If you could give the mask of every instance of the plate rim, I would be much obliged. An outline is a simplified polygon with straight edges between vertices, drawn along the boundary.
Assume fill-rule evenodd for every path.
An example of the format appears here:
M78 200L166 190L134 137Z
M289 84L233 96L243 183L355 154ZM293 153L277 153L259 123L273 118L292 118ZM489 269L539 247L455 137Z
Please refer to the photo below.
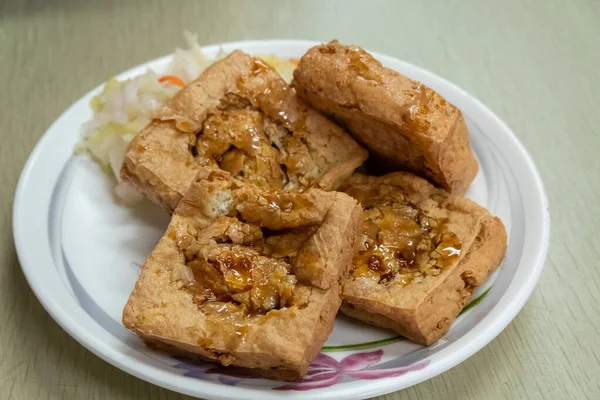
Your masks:
M533 193L538 197L542 213L539 228L541 235L529 278L505 307L503 315L494 319L471 341L464 344L460 350L452 353L417 373L408 374L412 379L385 378L370 382L351 382L341 387L332 387L301 393L303 398L361 398L394 391L420 383L444 372L464 361L487 345L512 321L525 304L536 285L544 266L549 245L550 231L549 205L543 182L532 158L508 125L476 98L455 84L436 74L423 68L384 54L371 52L376 58L401 64L408 69L418 71L472 102L476 108L494 122L518 149L535 184ZM28 283L38 300L55 321L74 339L97 356L124 371L139 378L165 388L194 396L200 395L215 398L241 398L249 393L269 393L269 389L226 386L212 381L194 381L195 390L175 383L180 379L160 379L164 371L153 371L154 367L139 361L120 356L118 350L105 345L91 336L86 337L84 331L53 298L49 297L33 273L34 266L28 265L26 239L21 231L23 212L22 208L27 183L35 166L36 161L49 140L49 134L62 119L66 117L79 102L100 90L105 81L76 100L48 127L31 152L24 166L18 182L13 205L13 234L19 262ZM205 51L215 51L220 47L232 48L245 47L309 47L322 43L318 41L269 39L227 42L201 47ZM172 55L166 55L140 64L120 73L132 75L153 65L168 61ZM473 333L471 329L460 340ZM509 288L515 284L511 282Z

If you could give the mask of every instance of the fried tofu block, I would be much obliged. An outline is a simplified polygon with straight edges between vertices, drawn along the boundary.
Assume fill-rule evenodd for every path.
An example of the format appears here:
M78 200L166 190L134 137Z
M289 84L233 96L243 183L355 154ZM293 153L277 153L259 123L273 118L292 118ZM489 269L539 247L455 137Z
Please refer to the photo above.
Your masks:
M141 274L123 312L123 324L152 346L224 364L251 368L271 379L292 380L302 377L332 330L334 319L341 302L341 287L361 235L362 209L356 200L345 194L310 188L302 194L273 189L265 190L232 178L227 172L202 168L174 213L166 233L145 261Z
M161 112L160 118L149 124L128 146L121 172L122 179L132 183L145 195L171 213L178 204L201 166L224 169L237 179L255 184L260 187L296 191L302 191L312 187L328 190L334 189L365 161L368 155L346 131L304 103L290 86L270 67L258 59L239 51L235 51L207 68L199 77L176 94L169 107Z
M470 146L470 138L462 113L435 91L393 70L384 67L366 51L356 46L345 46L336 41L310 49L301 59L295 72L293 84L299 95L315 108L333 117L344 124L358 141L388 169L409 171L427 179L446 190L458 195L463 194L478 172L478 164Z
M364 209L363 239L353 260L349 278L344 285L341 311L351 317L385 328L389 328L417 343L429 345L437 341L448 329L472 296L473 290L484 282L490 272L498 267L505 255L507 243L506 231L501 221L470 200L454 196L409 173L398 172L379 177L354 174L341 190L360 201Z

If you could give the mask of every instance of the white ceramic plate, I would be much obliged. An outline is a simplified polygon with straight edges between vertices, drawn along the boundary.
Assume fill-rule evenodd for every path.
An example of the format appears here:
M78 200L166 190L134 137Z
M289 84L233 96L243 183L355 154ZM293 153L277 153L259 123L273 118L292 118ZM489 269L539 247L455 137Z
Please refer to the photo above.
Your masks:
M455 366L482 348L503 330L521 309L534 287L544 264L549 238L548 207L541 180L530 157L510 129L489 110L466 92L430 72L384 55L374 54L383 64L433 88L463 111L471 134L473 147L480 162L481 170L467 195L502 219L510 236L505 262L475 294L474 301L439 342L430 347L422 347L403 340L389 331L374 328L340 316L336 320L334 331L303 382L291 384L260 379L240 371L179 359L150 350L121 325L121 311L138 275L138 266L159 239L168 223L168 217L153 205L145 203L135 208L124 208L114 203L111 193L112 182L90 158L73 155L73 147L80 138L80 125L91 118L90 99L102 89L98 86L67 109L47 131L29 158L19 182L14 205L14 235L20 261L29 284L48 312L76 340L103 359L140 378L175 391L206 398L225 399L259 398L270 399L284 397L310 399L349 399L370 397L398 390L422 382ZM252 41L223 44L225 50L241 49L254 54L274 53L283 57L300 57L315 42L297 41ZM160 72L168 63L170 57L162 57L125 72L119 78L132 77L150 68ZM215 56L219 45L203 48L209 56Z

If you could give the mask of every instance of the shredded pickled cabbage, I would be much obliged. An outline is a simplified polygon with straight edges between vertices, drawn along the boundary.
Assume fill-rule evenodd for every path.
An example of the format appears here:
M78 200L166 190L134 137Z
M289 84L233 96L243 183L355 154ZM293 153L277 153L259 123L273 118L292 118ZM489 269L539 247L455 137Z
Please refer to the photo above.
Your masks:
M197 35L186 32L184 34L188 49L176 49L166 71L160 74L150 69L144 73L131 79L119 80L113 77L107 81L101 93L92 99L90 105L94 113L93 119L82 125L83 140L74 147L77 154L88 153L99 163L104 170L116 179L115 194L125 205L135 203L143 197L120 179L120 171L127 145L137 134L155 118L159 118L171 99L181 88L171 81L159 82L159 78L164 75L172 75L187 84L195 79L214 61L224 57L228 54L221 48L214 59L209 59L202 51L198 43ZM273 67L289 82L295 66L290 60L271 55L257 55Z

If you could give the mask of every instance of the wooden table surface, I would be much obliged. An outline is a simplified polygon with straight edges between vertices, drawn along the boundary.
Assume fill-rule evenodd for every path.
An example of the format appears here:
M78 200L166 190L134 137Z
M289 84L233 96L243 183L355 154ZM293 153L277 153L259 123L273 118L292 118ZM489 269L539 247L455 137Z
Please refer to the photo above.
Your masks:
M382 397L386 399L600 399L600 179L600 2L595 0L557 1L374 1L168 1L0 0L0 76L3 83L0 98L1 209L0 272L0 399L181 399L186 397L134 378L96 357L69 337L47 314L29 288L20 269L13 244L11 218L14 189L29 152L53 120L77 98L112 75L150 59L166 54L183 43L182 30L197 31L202 44L244 39L301 38L326 41L334 38L398 57L446 77L479 98L511 126L532 155L545 182L551 208L552 236L548 260L538 285L522 312L492 343L456 368L417 386Z

